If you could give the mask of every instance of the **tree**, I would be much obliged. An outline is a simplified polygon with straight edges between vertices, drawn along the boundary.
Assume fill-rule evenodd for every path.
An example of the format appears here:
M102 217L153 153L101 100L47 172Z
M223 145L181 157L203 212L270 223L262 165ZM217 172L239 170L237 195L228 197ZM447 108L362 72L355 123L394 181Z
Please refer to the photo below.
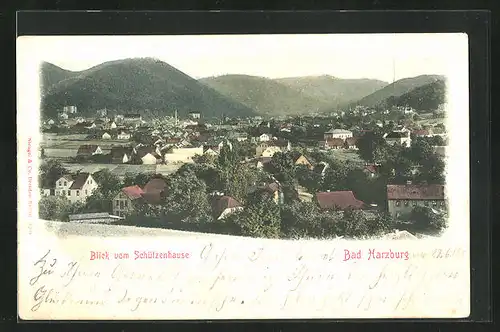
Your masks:
M124 177L123 184L124 187L132 186L136 185L142 188L147 184L153 174L143 173L136 173L138 174L130 173L126 173Z
M375 162L378 156L377 155L377 150L383 149L387 145L384 139L380 134L373 132L367 132L357 140L356 145L358 149L358 153L362 159L371 162Z
M298 183L305 188L306 188L309 193L315 193L321 190L323 180L321 174L312 170L311 170L304 166L299 166L296 171L296 175Z
M447 217L445 213L435 212L431 208L423 206L417 206L413 208L411 213L410 218L415 224L417 226L421 228L426 229L433 231L439 231L443 229L447 226Z
M207 222L211 220L211 211L210 206L206 192L206 184L195 176L193 172L187 172L181 175L177 174L172 175L167 178L167 183L168 189L162 203L163 208L162 212L167 221L172 222L192 223L201 222Z
M325 235L322 223L321 213L317 204L310 202L294 202L284 206L281 212L281 230L284 236L295 238L314 237L321 237Z
M192 173L199 179L205 182L207 188L207 192L211 192L217 190L223 190L218 180L219 178L219 170L214 165L201 163L203 164L184 164L177 170L176 174L180 176L187 173Z
M77 213L81 212L82 205L78 203L73 204L64 196L44 196L40 198L38 205L39 211L39 217L42 219L47 220L68 221L68 215Z
M213 165L216 163L217 157L213 155L209 154L204 154L202 155L196 155L193 157L193 161L197 164L209 164Z
M253 237L280 238L281 226L280 211L278 205L274 202L270 196L264 196L261 200L257 201L252 204L248 204L243 210L232 214L227 217L224 222L236 225L239 229L241 235Z
M54 186L56 181L64 175L69 172L64 168L59 160L53 159L48 159L41 163L40 168L39 182L41 186L45 186L52 187Z
M351 238L355 238L364 236L369 235L369 231L368 220L366 215L363 211L355 210L347 210L343 212L343 216L341 220L336 223L337 234L345 236Z
M113 199L116 194L122 189L123 185L119 178L117 176L107 169L103 169L99 171L92 174L94 179L98 185L98 191L107 199Z

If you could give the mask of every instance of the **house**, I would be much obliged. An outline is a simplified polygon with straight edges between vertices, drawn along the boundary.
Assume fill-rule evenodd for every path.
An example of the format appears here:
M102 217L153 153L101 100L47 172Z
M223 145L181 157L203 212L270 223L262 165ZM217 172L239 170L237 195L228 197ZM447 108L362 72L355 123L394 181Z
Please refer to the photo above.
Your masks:
M345 148L352 150L358 150L356 143L357 143L358 139L357 137L350 137L345 140Z
M279 147L271 145L267 145L263 146L260 145L256 147L256 157L270 157L274 156L275 153L282 152L282 151Z
M324 140L335 139L340 139L344 140L347 138L353 137L353 133L351 131L342 129L332 129L324 133Z
M385 135L384 136L385 141L386 140L387 144L392 145L398 144L402 146L410 147L411 145L411 141L410 132L408 131L392 131L392 132Z
M67 120L68 118L68 114L64 113L58 113L58 118L63 120Z
M110 154L111 156L111 162L114 163L127 163L132 159L133 149L132 147L116 146L118 147L112 147Z
M228 135L229 140L230 139L233 139L239 142L247 141L248 137L246 133L233 132Z
M127 114L123 115L123 121L126 122L138 122L142 121L142 116L139 114Z
M102 136L101 138L107 140L111 139L111 135L107 132L105 132Z
M162 163L163 159L157 148L152 146L138 146L133 149L133 153L132 162L136 164L152 165Z
M262 142L266 142L271 140L272 138L273 137L269 134L264 133L262 134L256 138L257 141Z
M270 157L260 157L256 159L256 167L259 169L266 167L264 166L270 162L272 158Z
M83 202L92 194L95 189L97 189L98 185L93 178L89 173L80 173L74 176L66 175L60 178L56 182L55 195L66 196L72 203L77 202Z
M203 152L203 147L194 147L190 148L184 147L179 148L171 148L168 152L164 154L164 159L165 163L184 163L193 162L193 157L196 155L203 155L204 151Z
M103 224L111 224L119 221L124 219L123 217L112 215L108 213L85 213L83 214L79 214L69 215L69 222L76 223L82 223Z
M133 211L133 202L138 199L141 199L144 192L139 186L135 185L133 186L125 187L114 197L113 202L113 213L118 216L124 217Z
M190 112L189 115L190 118L195 119L200 119L201 117L201 113L199 112Z
M111 129L116 129L117 127L117 126L116 122L112 121L111 122L107 124L107 128L113 130Z
M320 147L321 147L325 149L344 149L345 147L345 143L344 139L338 138L330 138L325 141L321 143Z
M432 135L429 130L423 129L421 130L415 130L411 133L416 137L431 137Z
M77 153L77 157L88 157L96 155L100 155L104 153L102 152L101 148L97 145L81 145L78 149Z
M366 164L363 169L364 173L368 175L368 176L373 178L374 177L377 175L378 171L378 165L374 164Z
M144 186L142 196L145 201L150 204L157 204L161 203L162 198L164 197L167 186L167 184L164 178L159 176L154 177Z
M319 205L321 209L325 210L334 209L338 210L357 209L364 209L367 205L363 202L357 199L352 191L332 191L330 192L320 192L316 193L316 198Z
M411 213L414 207L419 206L425 206L436 210L445 208L445 200L444 185L429 184L424 185L405 184L407 185L387 185L388 212L394 217L399 217L403 215Z
M213 215L215 219L220 220L229 215L237 211L241 211L243 208L241 204L235 199L233 197L221 195L216 195L212 201L212 209Z
M62 111L64 112L62 113L73 114L77 113L77 107L73 105L71 106L64 106Z
M131 138L131 134L129 132L125 131L121 131L117 136L117 139L120 140L129 140Z
M248 193L255 193L264 195L265 194L270 195L273 201L277 204L282 203L284 198L283 199L283 194L278 183L276 182L270 182L272 183L267 183L255 184L249 188Z
M298 166L298 165L302 165L306 166L309 170L312 170L314 168L311 162L302 154L298 152L293 152L292 155L293 161L294 159L294 164Z

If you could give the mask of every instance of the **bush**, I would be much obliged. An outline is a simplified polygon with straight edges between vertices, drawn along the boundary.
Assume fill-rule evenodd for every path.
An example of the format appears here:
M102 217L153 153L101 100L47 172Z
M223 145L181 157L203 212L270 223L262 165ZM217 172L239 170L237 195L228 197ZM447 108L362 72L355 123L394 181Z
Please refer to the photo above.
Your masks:
M412 220L416 226L420 228L439 231L445 228L447 224L446 220L447 220L445 213L436 213L430 208L422 206L416 206L412 211L410 216L410 220Z

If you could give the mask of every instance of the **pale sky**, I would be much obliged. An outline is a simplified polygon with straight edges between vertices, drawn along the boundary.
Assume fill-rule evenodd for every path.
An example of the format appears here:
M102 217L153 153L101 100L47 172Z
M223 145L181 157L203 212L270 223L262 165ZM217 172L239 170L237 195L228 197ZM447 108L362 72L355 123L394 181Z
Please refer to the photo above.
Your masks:
M76 71L83 70L107 61L137 57L152 57L160 59L194 78L232 74L243 74L275 78L284 77L329 75L341 78L367 78L378 79L389 82L393 81L393 62L395 66L395 79L428 74L447 75L456 68L456 55L467 51L467 34L454 34L355 34L291 35L254 35L128 36L28 36L36 45L36 57L41 61L47 61L68 70Z

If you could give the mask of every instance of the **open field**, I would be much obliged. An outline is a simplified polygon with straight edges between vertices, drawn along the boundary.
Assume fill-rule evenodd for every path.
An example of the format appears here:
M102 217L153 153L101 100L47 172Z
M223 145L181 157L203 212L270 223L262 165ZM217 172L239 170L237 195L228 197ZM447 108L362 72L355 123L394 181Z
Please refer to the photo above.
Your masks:
M340 161L349 161L357 164L364 165L364 161L359 157L358 153L354 150L328 150L328 154L332 155L334 158Z
M445 124L445 118L443 117L439 118L425 117L421 119L416 121L419 125L429 125L433 126L437 124Z
M66 163L62 165L71 172L75 172L79 171L82 172L94 173L103 169L107 169L114 174L122 178L126 173L131 173L135 174L140 173L152 173L156 174L167 175L176 172L180 168L181 164L157 165L138 165L116 164L74 164Z

